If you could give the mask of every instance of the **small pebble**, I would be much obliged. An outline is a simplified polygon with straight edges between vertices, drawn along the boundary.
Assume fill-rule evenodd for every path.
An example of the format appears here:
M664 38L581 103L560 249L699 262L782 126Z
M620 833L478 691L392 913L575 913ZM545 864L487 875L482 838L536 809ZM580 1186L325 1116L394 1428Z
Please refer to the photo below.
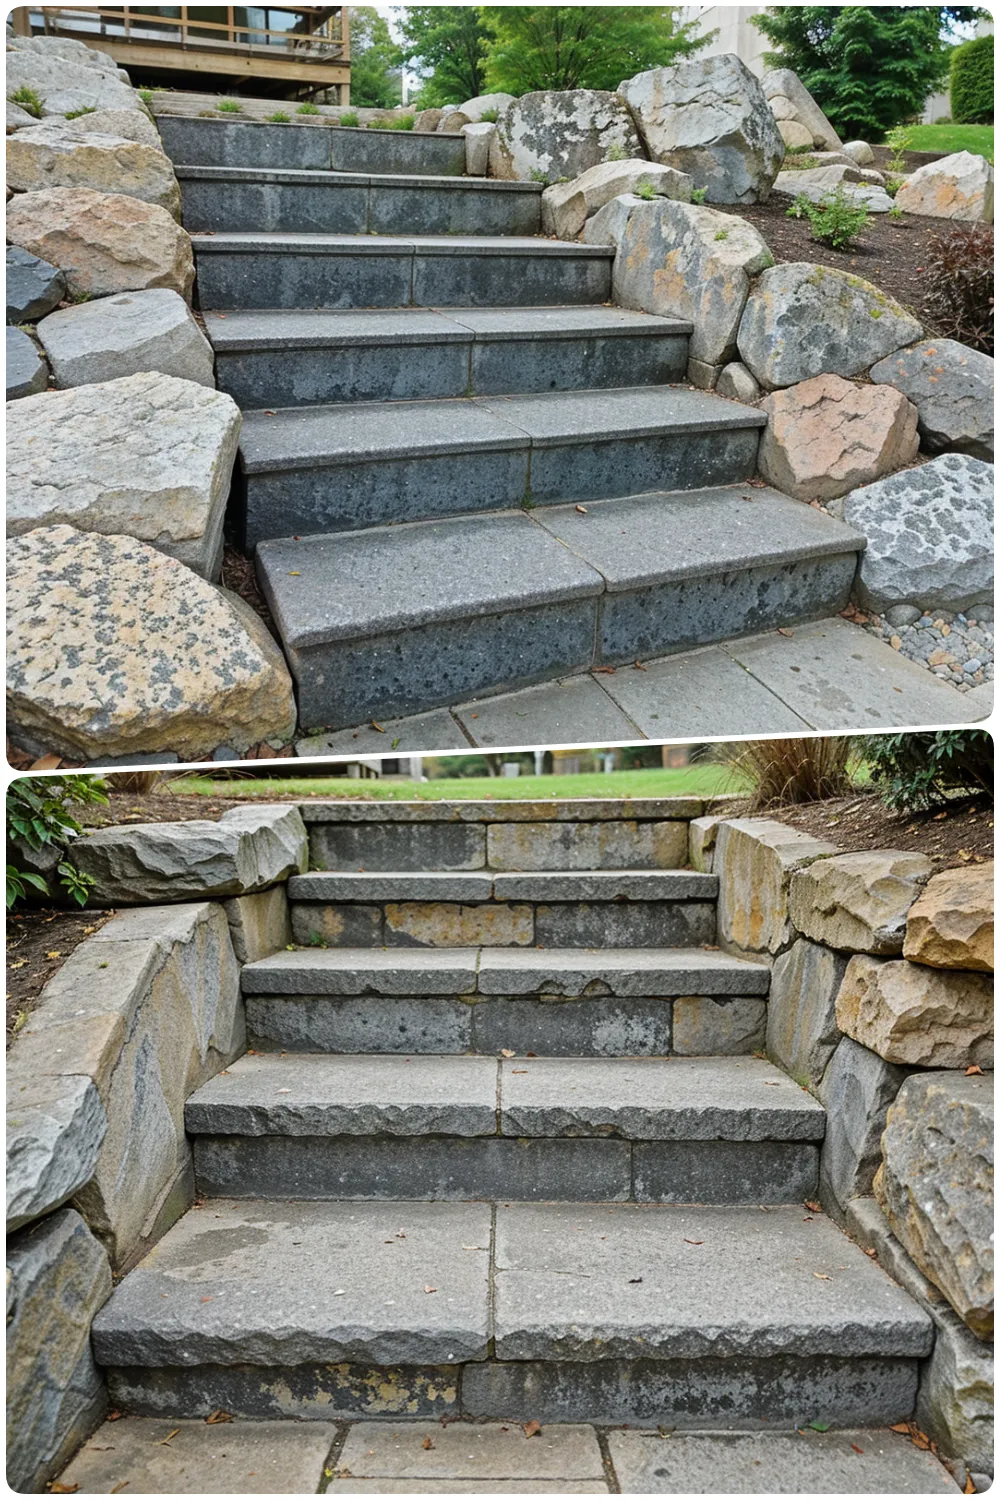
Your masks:
M923 613L913 606L892 606L884 616L870 615L862 621L867 632L885 641L903 656L928 670L963 693L982 682L993 680L993 644L992 625L983 621L984 609L977 605L974 619L964 614L938 610L934 615Z
M962 672L972 675L980 670L982 663L979 658L972 658L963 664L962 668Z

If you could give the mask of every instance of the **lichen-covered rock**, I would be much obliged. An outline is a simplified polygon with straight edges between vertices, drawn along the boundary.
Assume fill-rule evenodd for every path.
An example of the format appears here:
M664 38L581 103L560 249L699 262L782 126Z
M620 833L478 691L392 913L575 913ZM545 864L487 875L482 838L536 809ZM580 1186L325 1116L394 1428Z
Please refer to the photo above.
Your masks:
M719 941L726 950L755 954L778 953L794 936L788 910L789 888L793 873L814 861L839 852L836 847L780 822L761 818L727 819L718 829L712 872L719 877L718 923Z
M622 194L613 199L586 221L581 238L584 243L621 246L631 213L648 201L633 194Z
M936 1333L932 1355L922 1367L914 1418L919 1428L935 1440L941 1453L964 1464L968 1469L988 1477L992 1476L994 1461L994 1361L992 1344L981 1341L945 1306L935 1312ZM982 1482L978 1488L981 1493L989 1487Z
M22 329L8 326L5 331L6 375L6 401L11 402L45 391L48 384L48 366L31 337Z
M39 527L66 525L106 534L123 534L145 540L209 578L217 577L221 559L223 521L242 418L232 397L185 379L149 372L30 398L8 412L7 479L7 535L20 536Z
M6 1213L8 1234L61 1206L90 1181L108 1124L98 1092L89 1076L39 1076L34 1070L19 1066L19 1053L16 1049L8 1058L7 1080Z
M66 283L62 272L54 266L17 246L8 246L6 252L6 320L7 324L35 323L55 308L66 294Z
M776 118L796 121L806 132L808 139L805 143L836 151L842 147L838 134L816 101L794 71L789 69L771 69L763 75L761 82L763 91Z
M924 165L908 176L896 194L896 203L904 212L937 218L993 223L994 169L983 156L965 150Z
M16 46L8 49L6 59L6 93L9 97L22 87L29 87L41 99L43 116L62 116L81 109L116 109L137 110L140 102L131 86L119 78L111 59L90 49L81 48L91 56L59 54L55 49ZM89 59L99 55L108 66L93 64ZM57 39L33 38L16 40L40 42Z
M509 105L515 103L515 96L504 92L495 93L475 97L459 105L457 110L465 115L469 122L478 123L483 121L484 113L499 117Z
M879 612L898 604L958 611L979 602L992 602L994 569L993 517L994 495L994 466L964 455L947 454L854 491L843 501L843 518L868 537L855 589L862 607Z
M899 954L902 950L907 913L933 872L933 862L920 853L894 851L866 851L841 854L819 862L793 876L790 892L790 910L793 923L806 936L835 949L883 955Z
M113 1289L107 1254L76 1211L64 1209L10 1238L7 1243L8 1304L7 1325L7 1482L16 1493L44 1492L46 1485L99 1421L107 1401L104 1381L91 1352L89 1325Z
M7 205L7 236L10 241L62 270L70 294L100 297L150 287L169 287L189 301L195 273L190 238L165 208L116 193L105 193L83 188L55 188L19 195Z
M994 360L986 354L949 339L929 339L899 351L874 365L868 374L874 383L890 385L904 394L917 408L921 443L929 452L956 451L993 463L994 455Z
M841 1215L850 1199L870 1194L876 1171L881 1164L881 1139L887 1111L907 1076L905 1068L890 1063L846 1035L840 1040L817 1092L827 1112L827 1128L821 1153L820 1168L821 1190L827 1210Z
M6 140L7 185L14 191L31 193L55 188L82 188L119 194L163 207L174 219L180 219L180 191L172 164L159 145L154 147L115 135L76 131L68 126L43 123L32 128L20 130Z
M589 218L613 199L624 194L638 194L640 189L658 196L690 203L692 184L690 178L672 168L642 159L602 162L569 182L553 184L542 193L542 232L564 239L577 238Z
M736 354L736 337L753 276L774 260L759 232L740 218L694 204L663 199L645 204L630 213L613 270L614 298L618 305L690 320L694 325L689 347L690 359L721 366Z
M814 1089L818 1086L840 1039L835 1010L837 997L847 960L826 947L800 939L775 960L768 999L766 1041L768 1056L802 1085Z
M907 1066L963 1068L973 1064L993 1068L993 1006L992 981L979 974L939 971L903 960L882 960L860 953L850 960L837 1000L837 1020L841 1030L887 1061Z
M948 970L956 969L992 973L994 968L994 863L990 861L970 867L944 870L931 878L908 913L903 950L904 956L914 962Z
M756 403L762 393L760 387L748 369L739 361L733 361L723 367L716 385L717 394L749 404Z
M242 601L213 587L174 559L132 537L96 535L60 526L39 529L8 542L8 713L13 741L80 762L169 751L188 759L207 758L221 744L241 752L264 739L290 740L296 722L292 682L283 658L261 620Z
M837 374L847 377L866 371L872 364L922 336L922 327L909 313L870 283L848 273L813 264L800 262L777 265L763 272L752 289L740 325L738 340L740 357L765 389L792 385L820 374Z
M491 144L490 175L509 180L543 180L551 182L559 178L574 178L606 159L613 148L631 158L645 155L630 113L620 97L607 91L580 89L564 91L538 91L521 96L501 113Z
M766 200L785 153L785 145L760 83L739 58L731 54L708 58L690 57L669 66L646 71L621 84L619 91L632 110L650 157L691 175L695 188L704 189L709 203L754 203Z
M212 348L181 295L169 289L158 288L97 299L56 311L41 321L36 331L50 361L56 385L63 388L105 382L144 372L155 372L214 388L214 359Z
M915 458L919 445L916 409L898 391L853 383L828 373L771 393L760 404L770 420L761 437L758 458L759 473L771 484L798 499L828 501L903 467Z
M993 1338L993 1093L991 1078L946 1072L913 1075L906 1081L888 1115L883 1143L884 1163L875 1180L875 1194L897 1238L930 1281L941 1290L968 1327L981 1339Z

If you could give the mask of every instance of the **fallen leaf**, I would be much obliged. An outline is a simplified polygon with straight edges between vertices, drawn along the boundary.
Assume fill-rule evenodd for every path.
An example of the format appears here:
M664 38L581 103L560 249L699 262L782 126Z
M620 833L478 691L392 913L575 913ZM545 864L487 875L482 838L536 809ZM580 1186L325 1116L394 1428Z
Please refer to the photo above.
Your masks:
M433 1450L436 1446L428 1434L423 1440L422 1447L425 1450Z
M202 1304L213 1302L212 1301L214 1300L212 1296L205 1296L199 1299Z
M779 627L777 632L783 636L789 638L794 638L794 632L789 629Z
M588 512L586 507L582 505L578 504L575 507L576 511L581 514L587 514Z
M515 1051L506 1048L501 1050L501 1054L503 1057L508 1059L513 1058L517 1055Z
M890 1430L906 1435L909 1435L909 1425L904 1422L902 1423L894 1424L890 1426Z
M831 1424L816 1420L807 1424L808 1428L815 1431L823 1433L829 1430Z
M117 1410L112 1410L107 1415L106 1420L110 1422L119 1420L122 1416L121 1412Z
M527 1439L540 1434L542 1430L542 1425L538 1420L533 1420L524 1425L523 1430Z
M822 1207L818 1201L810 1200L805 1200L804 1206L813 1212L822 1212Z
M51 1482L48 1486L50 1492L58 1494L71 1494L79 1491L79 1484L67 1485L56 1482Z
M47 754L34 761L28 769L34 771L53 770L58 768L61 763L61 759L58 755L52 754Z
M425 1285L423 1291L428 1294L436 1293L438 1289L436 1287L429 1285Z
M967 1477L963 1493L967 1495L978 1493L972 1480L971 1475L967 1475Z
M701 1240L694 1240L684 1238L684 1243L695 1245L701 1245L705 1242Z
M831 1281L832 1279L829 1275L825 1273L821 1273L813 1272L814 1278L826 1281Z
M965 1070L965 1076L982 1076L983 1072L982 1068L978 1065L972 1065Z
M112 1494L118 1493L125 1489L129 1483L128 1479L120 1482L108 1492Z
M647 666L637 659L634 663L634 668L639 670L646 671L648 670Z
M596 673L608 675L614 675L616 671L616 668L611 666L595 666L591 670Z
M174 1428L164 1439L157 1440L157 1445L168 1445L174 1437L182 1430L178 1428ZM204 1300L211 1300L209 1299L201 1299Z
M223 1423L228 1423L234 1420L231 1414L223 1409L218 1409L210 1413L205 1420L207 1425L215 1425Z

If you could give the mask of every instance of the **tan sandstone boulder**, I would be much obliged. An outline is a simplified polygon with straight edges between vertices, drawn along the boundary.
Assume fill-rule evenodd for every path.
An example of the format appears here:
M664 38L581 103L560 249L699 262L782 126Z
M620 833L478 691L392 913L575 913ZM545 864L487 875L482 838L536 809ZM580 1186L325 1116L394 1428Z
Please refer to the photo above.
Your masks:
M836 1017L840 1030L889 1062L910 1066L963 1069L970 1065L993 1067L993 982L979 974L938 971L903 960L881 960L862 953L850 959L836 1002Z
M7 185L16 193L31 193L56 188L84 188L101 192L119 194L163 207L177 221L181 214L180 190L171 162L159 145L153 146L113 134L78 131L70 126L46 122L29 129L20 130L6 140Z
M901 953L907 913L934 869L932 861L920 853L893 851L865 851L842 854L815 864L793 876L790 892L790 910L793 923L804 935L835 949L885 955Z
M977 866L943 871L929 881L908 914L903 952L905 957L917 963L939 968L994 972L994 865L991 861Z
M908 177L896 194L896 203L904 212L936 218L992 223L994 214L994 169L983 156L965 151L923 165Z
M758 463L760 474L778 489L801 500L831 500L904 466L915 458L919 445L916 408L894 388L857 385L832 374L818 376L770 394L761 404L769 419L760 444Z

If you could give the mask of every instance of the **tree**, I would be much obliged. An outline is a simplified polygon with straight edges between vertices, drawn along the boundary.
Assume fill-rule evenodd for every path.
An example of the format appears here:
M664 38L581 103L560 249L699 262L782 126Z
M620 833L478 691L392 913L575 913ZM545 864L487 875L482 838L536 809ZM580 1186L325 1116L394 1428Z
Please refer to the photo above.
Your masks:
M414 65L423 73L429 73L417 96L422 107L433 107L451 103L458 104L482 94L485 86L484 64L488 35L481 19L478 7L465 5L428 5L405 7L400 18L400 30L404 39L403 55L406 62Z
M707 44L715 33L696 37L697 22L677 24L678 7L588 6L485 6L479 10L490 35L486 64L487 88L517 94L546 89L565 90L579 88L615 90L622 81L645 69L669 64Z
M393 108L401 103L401 81L402 51L392 39L386 20L372 7L351 7L350 15L351 59L350 99L352 105L373 108Z
M766 12L750 19L775 47L764 57L768 66L788 68L796 72L842 136L879 139L890 129L920 113L927 97L947 76L950 47L944 32L958 20L967 21L975 16L969 7L921 6L789 6L768 6Z

